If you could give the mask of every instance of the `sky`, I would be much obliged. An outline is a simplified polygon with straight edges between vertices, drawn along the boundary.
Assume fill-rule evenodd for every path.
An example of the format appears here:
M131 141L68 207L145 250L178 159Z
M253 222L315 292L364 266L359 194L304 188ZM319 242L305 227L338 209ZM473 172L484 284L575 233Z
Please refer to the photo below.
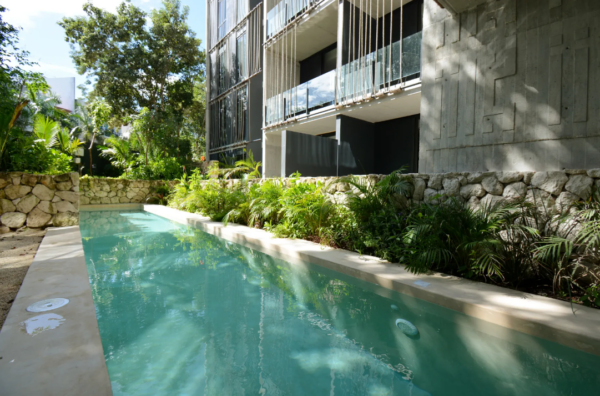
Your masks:
M38 63L34 70L42 72L47 78L64 77L76 77L76 86L85 82L85 77L78 75L71 58L69 44L65 41L64 30L57 24L63 17L70 16L84 15L82 6L89 0L1 0L0 4L8 9L4 16L4 20L16 27L22 28L19 34L20 48L30 52L30 60ZM188 19L188 23L191 28L202 41L202 49L204 47L206 29L205 0L181 0L182 5L187 5L190 11ZM133 4L148 12L155 8L161 8L162 0L132 0ZM114 12L122 0L90 0L96 6ZM77 98L81 93L77 90Z

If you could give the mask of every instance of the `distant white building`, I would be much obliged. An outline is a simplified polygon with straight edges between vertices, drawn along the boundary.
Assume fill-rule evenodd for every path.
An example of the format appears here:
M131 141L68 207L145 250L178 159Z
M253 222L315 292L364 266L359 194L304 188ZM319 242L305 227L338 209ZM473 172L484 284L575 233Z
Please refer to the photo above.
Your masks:
M75 108L75 87L76 89L75 77L64 77L62 78L46 78L46 80L49 85L52 92L60 97L61 103L58 107L65 110L70 112L74 112Z

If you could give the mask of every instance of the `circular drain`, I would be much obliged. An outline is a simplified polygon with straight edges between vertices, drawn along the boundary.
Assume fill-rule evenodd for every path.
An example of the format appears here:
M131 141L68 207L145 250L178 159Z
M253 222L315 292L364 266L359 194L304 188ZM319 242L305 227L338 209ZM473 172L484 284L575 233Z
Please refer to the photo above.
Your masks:
M414 336L418 335L419 332L416 326L410 322L406 320L402 319L397 319L396 322L396 326L405 334L409 336Z
M29 312L43 312L53 310L64 306L69 303L69 300L64 298L53 298L51 299L42 300L28 306L26 310Z

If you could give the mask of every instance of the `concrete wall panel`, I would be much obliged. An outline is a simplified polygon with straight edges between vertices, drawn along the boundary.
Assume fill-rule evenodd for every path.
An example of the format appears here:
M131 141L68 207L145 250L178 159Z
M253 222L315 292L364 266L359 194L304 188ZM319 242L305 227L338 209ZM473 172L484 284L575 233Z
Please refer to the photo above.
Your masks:
M420 152L419 172L439 172L493 170L539 170L600 167L597 144L600 138L600 1L562 0L501 0L489 1L455 16L438 6L434 0L425 0L424 20Z

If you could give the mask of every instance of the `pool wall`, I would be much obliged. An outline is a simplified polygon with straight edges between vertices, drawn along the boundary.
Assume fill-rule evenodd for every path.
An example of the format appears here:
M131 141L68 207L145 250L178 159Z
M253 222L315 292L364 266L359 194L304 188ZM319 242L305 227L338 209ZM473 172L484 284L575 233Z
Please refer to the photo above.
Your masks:
M224 225L201 216L158 205L129 204L125 205L91 205L83 207L83 211L136 209L143 210L179 223L191 226L233 242L252 247L270 255L290 261L301 261L314 263L380 286L448 308L488 322L564 345L569 347L600 356L600 311L590 308L540 296L441 274L412 274L402 265L388 263L377 258L339 249L326 248L318 244L303 240L280 239L265 231L235 224Z

